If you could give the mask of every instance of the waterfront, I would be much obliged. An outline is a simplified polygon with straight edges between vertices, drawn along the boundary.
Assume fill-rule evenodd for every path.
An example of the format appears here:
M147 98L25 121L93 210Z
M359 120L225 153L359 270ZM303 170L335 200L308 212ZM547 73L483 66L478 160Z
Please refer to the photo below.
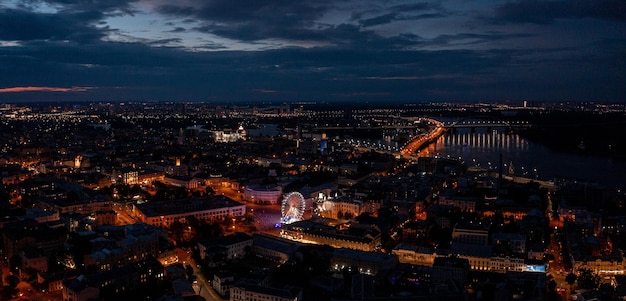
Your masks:
M502 154L504 169L505 174L513 171L514 175L545 180L552 180L556 177L569 177L586 180L595 181L606 186L620 189L625 187L626 181L626 160L613 158L554 151L541 144L534 143L515 133L506 133L502 127L488 132L484 129L476 129L475 133L467 129L459 129L455 132L450 131L420 152L419 156L446 156L463 159L470 166L498 169L499 155ZM510 163L514 164L511 171Z

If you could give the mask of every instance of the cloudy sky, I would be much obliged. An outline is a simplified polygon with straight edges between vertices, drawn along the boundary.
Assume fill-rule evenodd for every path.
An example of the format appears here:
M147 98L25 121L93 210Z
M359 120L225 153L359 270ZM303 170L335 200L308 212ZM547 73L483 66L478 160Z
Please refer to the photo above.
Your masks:
M33 101L84 101L153 100L234 102L273 101L416 101L589 100L608 102L626 102L626 0L478 0L416 1L391 0L0 0L0 102Z

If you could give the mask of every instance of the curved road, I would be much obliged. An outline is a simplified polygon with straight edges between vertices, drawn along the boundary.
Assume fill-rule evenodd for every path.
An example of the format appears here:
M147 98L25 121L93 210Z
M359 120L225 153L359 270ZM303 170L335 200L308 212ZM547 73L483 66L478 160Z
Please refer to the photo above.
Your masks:
M415 137L405 145L398 154L404 157L409 157L413 158L413 154L419 149L429 143L435 140L446 132L444 124L436 120L432 119L422 118L424 120L428 120L429 124L434 125L434 129L428 133L419 135Z

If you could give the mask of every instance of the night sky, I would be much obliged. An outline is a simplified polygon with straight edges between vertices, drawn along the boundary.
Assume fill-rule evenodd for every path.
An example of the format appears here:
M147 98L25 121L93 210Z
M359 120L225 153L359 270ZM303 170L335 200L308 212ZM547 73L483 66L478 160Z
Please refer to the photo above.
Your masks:
M431 101L502 101L506 100L626 102L626 0L523 0L517 1L497 0L400 1L388 0L112 0L0 0L0 102L39 101L199 101L222 102L289 101L391 101L408 102Z

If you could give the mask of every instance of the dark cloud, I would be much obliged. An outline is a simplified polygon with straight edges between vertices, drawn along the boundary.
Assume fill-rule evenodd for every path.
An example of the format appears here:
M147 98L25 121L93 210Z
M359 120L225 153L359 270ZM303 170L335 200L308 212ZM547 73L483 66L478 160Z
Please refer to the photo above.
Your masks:
M19 50L14 47L0 47L0 82L4 88L29 86L38 87L94 87L87 90L63 93L66 100L70 93L77 93L76 100L108 100L131 99L158 100L201 100L214 99L240 101L297 99L346 101L353 100L401 100L500 99L523 98L544 99L554 96L573 95L590 96L593 90L596 95L606 95L624 88L615 89L620 79L602 75L606 73L619 73L624 64L616 65L609 70L586 70L596 64L608 65L606 61L616 57L592 57L583 65L571 63L581 58L568 54L568 49L544 51L504 50L479 51L461 50L439 51L400 51L383 48L297 48L256 52L234 51L206 52L189 52L173 47L151 47L138 43L95 42L89 45L38 41L25 43ZM42 94L5 93L4 100L37 99ZM494 39L488 36L461 36L440 37L447 42L454 39L471 38ZM355 29L345 28L343 34L352 35ZM534 68L539 65L547 66L550 71ZM606 42L619 44L619 40Z
M401 15L397 13L390 13L388 14L372 18L360 20L359 23L364 27L368 27L385 24L391 23L395 21L403 21L416 20L436 18L442 18L447 16L441 13L429 13L414 15Z
M383 48L387 49L396 48L403 48L416 45L419 41L417 36L409 34L403 34L393 37L384 37L379 35L373 31L364 29L357 25L342 23L344 24L330 25L320 28L313 29L294 27L279 28L271 27L261 27L248 24L236 27L214 24L193 28L196 30L234 39L245 41L257 41L269 38L279 38L288 40L317 42L321 45L330 45L343 48L348 47L362 47Z
M41 2L45 2L50 4L62 6L64 10L73 11L94 11L101 12L105 13L116 12L124 14L134 14L135 10L132 8L131 4L140 0L40 0Z
M374 14L375 11L356 13L352 15L352 20L357 20L362 26L367 27L391 23L397 21L417 20L431 18L437 18L445 16L449 14L438 4L425 2L419 3L405 4L392 6L383 10L387 13L370 18L364 19L361 17L366 14Z
M16 9L0 9L0 40L15 40L19 41L28 40L67 40L84 42L101 38L107 30L96 28L93 24L103 17L101 13L94 11L74 13L58 13L54 14L42 13L37 13Z
M167 38L169 39L164 39L152 40L147 43L147 45L151 45L157 46L171 44L179 44L184 41L180 38Z
M158 6L157 11L163 14L196 19L202 22L195 29L200 31L238 40L253 41L275 38L284 39L296 39L307 40L316 39L320 36L319 31L321 25L314 22L324 14L331 6L331 1L299 1L281 0L277 1L261 0L230 1L226 0L203 1L197 0L194 6L178 6L174 4L169 4Z
M280 0L276 1L270 0L245 0L239 1L217 0L210 1L196 0L194 6L178 6L174 4L168 4L157 7L157 11L164 14L182 16L186 17L191 16L210 22L222 22L235 24L242 23L254 23L266 26L291 26L309 23L321 16L330 6L328 2L333 1L300 1Z
M188 17L193 16L193 15L198 12L192 7L188 6L178 6L170 4L165 4L158 7L157 10L160 13L168 15L173 15L177 16Z
M550 1L528 0L522 0L508 3L496 7L494 22L501 23L525 23L548 24L557 19L586 18L594 18L618 21L622 22L626 21L626 2L622 0L574 0Z
M175 28L169 31L166 32L177 33L186 32L186 29L182 27L175 27Z
M266 100L431 100L568 99L621 100L626 93L624 72L626 65L625 40L604 28L593 28L607 34L590 40L569 42L554 46L549 39L555 36L530 30L537 27L518 24L510 31L507 22L548 24L559 18L595 18L612 21L608 26L614 31L625 18L622 1L515 1L497 7L496 14L497 32L482 28L462 29L457 25L424 33L394 25L382 29L376 26L402 21L444 17L453 23L457 15L435 3L421 2L394 6L386 2L358 2L353 11L342 11L350 4L329 0L279 1L259 0L229 1L190 0L179 6L167 0L156 10L169 18L156 21L158 33L153 39L133 37L134 32L107 28L107 16L135 14L132 0L47 0L61 9L55 13L42 13L28 6L0 9L0 89L5 89L1 100L40 100L43 94L70 100L224 100L243 101ZM230 41L211 39L213 35L229 38L245 46L257 46L257 51L228 51ZM266 40L289 40L289 48L278 49ZM336 18L333 24L321 23L321 19L329 14ZM522 44L520 38L542 44L540 48ZM110 41L122 35L130 36L127 43ZM462 17L469 23L475 21L469 14ZM334 16L339 12L345 12L344 19ZM195 31L213 34L204 36L189 31ZM171 45L194 45L192 49Z
M360 20L359 23L363 26L365 27L374 26L378 25L391 23L393 21L397 20L397 18L399 14L396 12L392 12L372 18Z
M430 40L422 42L424 46L444 46L457 45L455 46L464 45L479 45L488 42L501 41L511 39L526 38L533 37L533 34L523 33L495 33L479 34L461 33L463 34L449 35L441 35L434 38Z
M244 0L240 1L218 0L212 1L201 1L201 3L206 3L199 11L197 15L204 19L213 21L234 22L256 22L268 26L295 26L303 24L308 24L321 16L330 6L331 1L302 1L280 0Z
M111 30L105 26L104 20L107 16L129 14L133 15L134 11L131 4L138 0L33 0L18 3L18 8L0 8L0 40L15 40L19 41L36 40L48 40L57 41L61 40L84 43L90 42L101 39ZM36 12L35 7L43 2L55 6L59 10L54 13Z

